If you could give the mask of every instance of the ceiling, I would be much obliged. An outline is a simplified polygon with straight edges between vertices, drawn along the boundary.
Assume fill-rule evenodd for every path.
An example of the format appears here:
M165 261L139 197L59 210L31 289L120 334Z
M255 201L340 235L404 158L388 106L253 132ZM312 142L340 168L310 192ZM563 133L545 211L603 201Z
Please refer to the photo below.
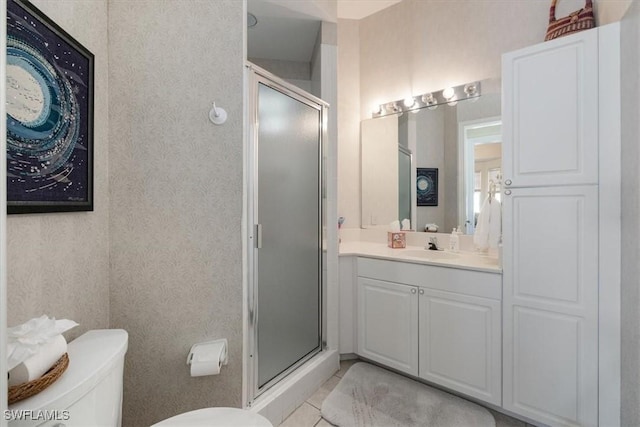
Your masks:
M248 37L247 57L252 58L274 59L290 61L310 62L321 22L318 18L285 7L265 0L248 0L247 5L248 12L254 14L258 20L257 25L248 28L247 39Z
M275 59L280 60L302 62L310 62L313 51L322 20L334 20L323 5L329 4L318 0L247 0L247 10L256 16L258 21L257 25L248 29L248 43L247 54L249 58ZM337 17L343 19L361 19L399 2L400 0L337 0Z
M353 19L358 20L368 16L381 10L400 2L402 0L337 0L337 14L339 19Z

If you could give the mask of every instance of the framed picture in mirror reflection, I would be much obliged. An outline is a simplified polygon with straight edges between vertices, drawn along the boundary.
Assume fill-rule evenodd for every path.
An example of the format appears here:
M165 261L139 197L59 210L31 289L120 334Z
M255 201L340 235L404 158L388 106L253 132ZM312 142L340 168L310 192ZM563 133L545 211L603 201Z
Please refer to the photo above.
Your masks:
M417 206L438 206L438 168L417 168L416 180L417 192Z

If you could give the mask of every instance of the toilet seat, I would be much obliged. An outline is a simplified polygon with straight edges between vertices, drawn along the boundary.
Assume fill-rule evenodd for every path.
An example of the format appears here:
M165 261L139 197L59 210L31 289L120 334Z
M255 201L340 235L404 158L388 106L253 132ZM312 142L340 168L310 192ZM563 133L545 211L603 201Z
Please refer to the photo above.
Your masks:
M264 417L256 413L236 408L217 407L215 408L206 408L192 411L177 415L153 425L152 427L230 427L234 426L243 427L273 427L273 425Z

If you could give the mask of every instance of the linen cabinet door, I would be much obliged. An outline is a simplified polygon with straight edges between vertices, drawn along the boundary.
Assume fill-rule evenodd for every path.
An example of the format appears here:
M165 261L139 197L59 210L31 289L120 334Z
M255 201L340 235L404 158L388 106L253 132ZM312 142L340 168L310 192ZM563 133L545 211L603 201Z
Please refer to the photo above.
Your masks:
M515 187L598 184L598 30L591 30L536 45L503 55L503 174L505 187Z
M424 379L499 406L501 402L501 301L422 288L419 291L419 376Z
M382 281L359 276L357 284L357 307L358 311L357 332L357 353L361 356L413 375L418 375L418 304L417 287Z
M503 408L553 426L566 425L595 426L598 422L598 205L597 186L514 189L504 197L503 250L503 359L504 365Z

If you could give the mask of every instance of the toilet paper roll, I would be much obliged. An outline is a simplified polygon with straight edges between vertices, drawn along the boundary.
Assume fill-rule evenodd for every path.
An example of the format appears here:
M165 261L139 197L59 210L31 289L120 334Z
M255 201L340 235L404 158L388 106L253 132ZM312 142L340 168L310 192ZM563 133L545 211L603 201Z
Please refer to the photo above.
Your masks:
M226 339L211 342L195 344L192 348L189 355L190 367L190 373L192 377L211 375L216 375L220 373L221 366L227 362L227 343Z
M39 378L47 372L60 358L67 350L67 344L65 338L61 335L56 335L40 348L37 353L27 359L23 362L19 364L9 371L9 386L21 384Z

